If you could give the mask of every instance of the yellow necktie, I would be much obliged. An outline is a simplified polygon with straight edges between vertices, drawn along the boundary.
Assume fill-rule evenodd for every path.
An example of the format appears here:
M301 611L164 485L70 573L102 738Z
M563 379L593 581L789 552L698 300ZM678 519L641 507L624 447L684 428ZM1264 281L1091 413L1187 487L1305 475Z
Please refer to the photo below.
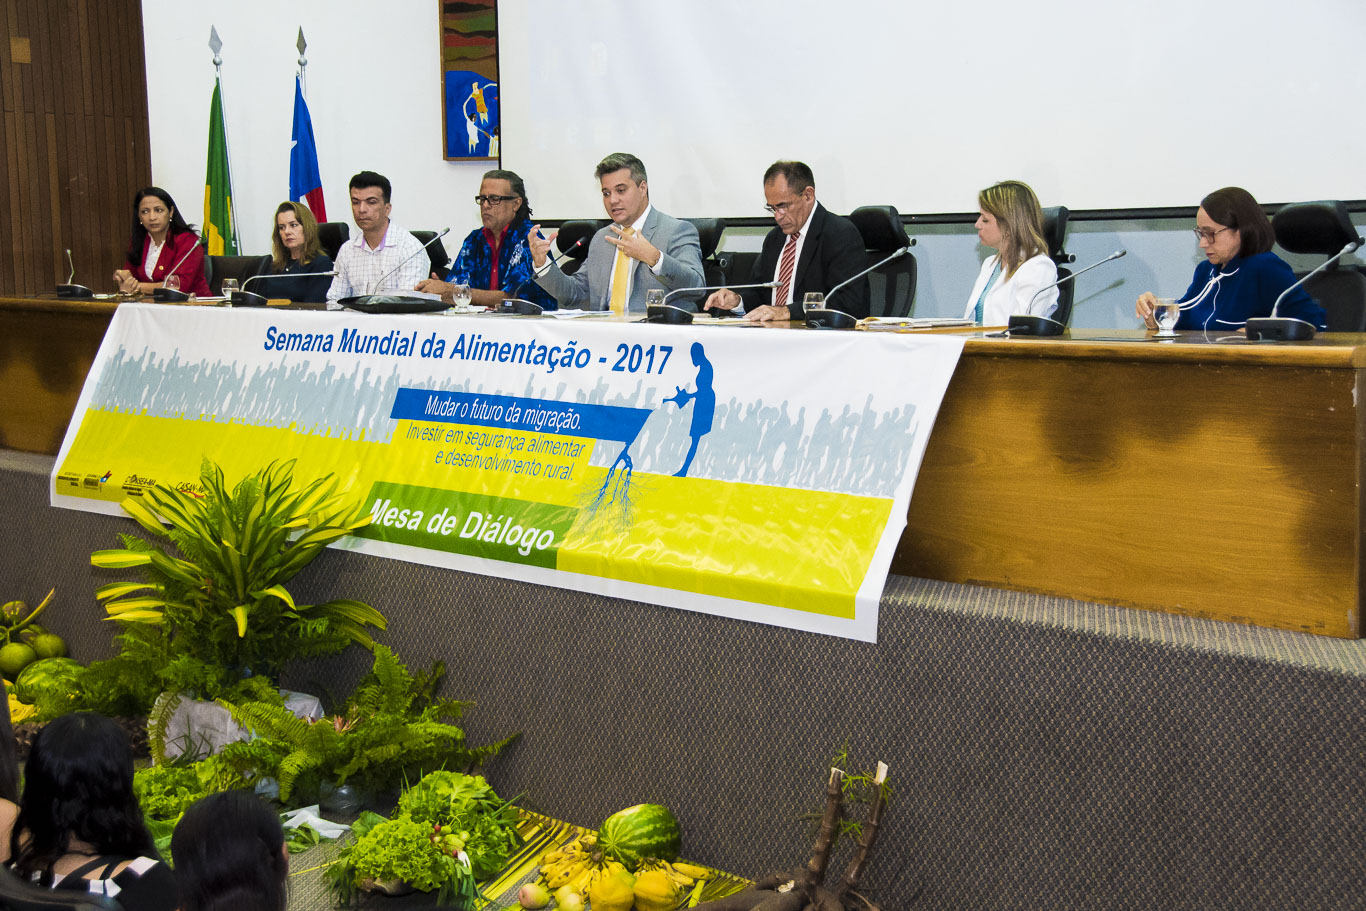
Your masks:
M615 253L610 300L610 309L615 315L624 316L627 309L627 299L629 271L634 261L618 248ZM622 233L625 238L636 234L634 227L627 227Z

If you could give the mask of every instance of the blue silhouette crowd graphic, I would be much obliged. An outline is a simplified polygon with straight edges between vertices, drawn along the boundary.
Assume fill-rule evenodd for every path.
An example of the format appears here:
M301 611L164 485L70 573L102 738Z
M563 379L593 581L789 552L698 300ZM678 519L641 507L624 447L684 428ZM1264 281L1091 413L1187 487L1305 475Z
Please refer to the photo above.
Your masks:
M691 358L698 371L691 390L674 385L672 395L638 377L634 389L615 391L601 379L590 389L572 392L562 380L552 385L533 374L519 395L548 401L601 404L654 410L634 440L623 444L599 440L589 463L606 469L626 462L634 471L886 497L892 496L904 473L906 456L918 431L913 406L877 410L871 393L860 410L845 404L837 414L827 409L809 416L803 407L792 413L786 401L717 400L712 366L699 342L694 344ZM243 364L181 360L178 351L166 357L120 348L109 360L92 395L91 408L158 417L283 428L300 434L383 443L390 441L398 423L389 415L399 387L416 385L393 368L387 373L357 364L348 370L327 363L316 369L307 363ZM509 394L510 390L454 379L421 385L438 391Z

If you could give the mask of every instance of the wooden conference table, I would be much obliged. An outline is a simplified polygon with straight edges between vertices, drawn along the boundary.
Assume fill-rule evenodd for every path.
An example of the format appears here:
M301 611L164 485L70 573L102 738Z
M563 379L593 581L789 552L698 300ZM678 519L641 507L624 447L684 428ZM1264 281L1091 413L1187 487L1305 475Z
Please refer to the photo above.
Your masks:
M1366 335L1327 334L1305 344L1254 345L1191 333L1174 342L1154 342L1141 333L1098 329L1052 339L993 339L971 334L930 440L892 571L900 574L1001 587L1343 637L1361 637L1363 424L1355 402L1366 360ZM0 448L55 454L115 304L108 302L0 299Z

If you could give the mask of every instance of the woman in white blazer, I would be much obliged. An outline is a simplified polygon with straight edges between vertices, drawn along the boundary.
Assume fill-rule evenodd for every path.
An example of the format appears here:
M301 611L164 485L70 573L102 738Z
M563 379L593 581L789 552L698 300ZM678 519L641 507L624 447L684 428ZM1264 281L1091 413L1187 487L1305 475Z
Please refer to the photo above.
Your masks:
M981 191L978 197L980 215L975 224L981 243L998 251L984 262L967 303L965 316L981 325L1004 326L1012 314L1028 314L1049 317L1057 307L1058 291L1055 287L1039 295L1042 289L1057 281L1057 268L1048 255L1042 228L1042 212L1036 196L1027 184L1017 181L1003 181Z

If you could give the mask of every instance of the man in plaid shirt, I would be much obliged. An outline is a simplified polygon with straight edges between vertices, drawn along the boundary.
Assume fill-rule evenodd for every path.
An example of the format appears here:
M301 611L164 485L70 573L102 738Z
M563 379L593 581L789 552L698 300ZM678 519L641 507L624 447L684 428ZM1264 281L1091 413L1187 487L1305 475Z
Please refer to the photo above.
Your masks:
M353 219L362 234L341 246L334 267L337 273L327 293L329 304L342 298L386 292L403 292L414 288L425 276L430 266L430 260L417 239L390 219L391 183L384 176L372 171L362 171L352 178L349 185Z

